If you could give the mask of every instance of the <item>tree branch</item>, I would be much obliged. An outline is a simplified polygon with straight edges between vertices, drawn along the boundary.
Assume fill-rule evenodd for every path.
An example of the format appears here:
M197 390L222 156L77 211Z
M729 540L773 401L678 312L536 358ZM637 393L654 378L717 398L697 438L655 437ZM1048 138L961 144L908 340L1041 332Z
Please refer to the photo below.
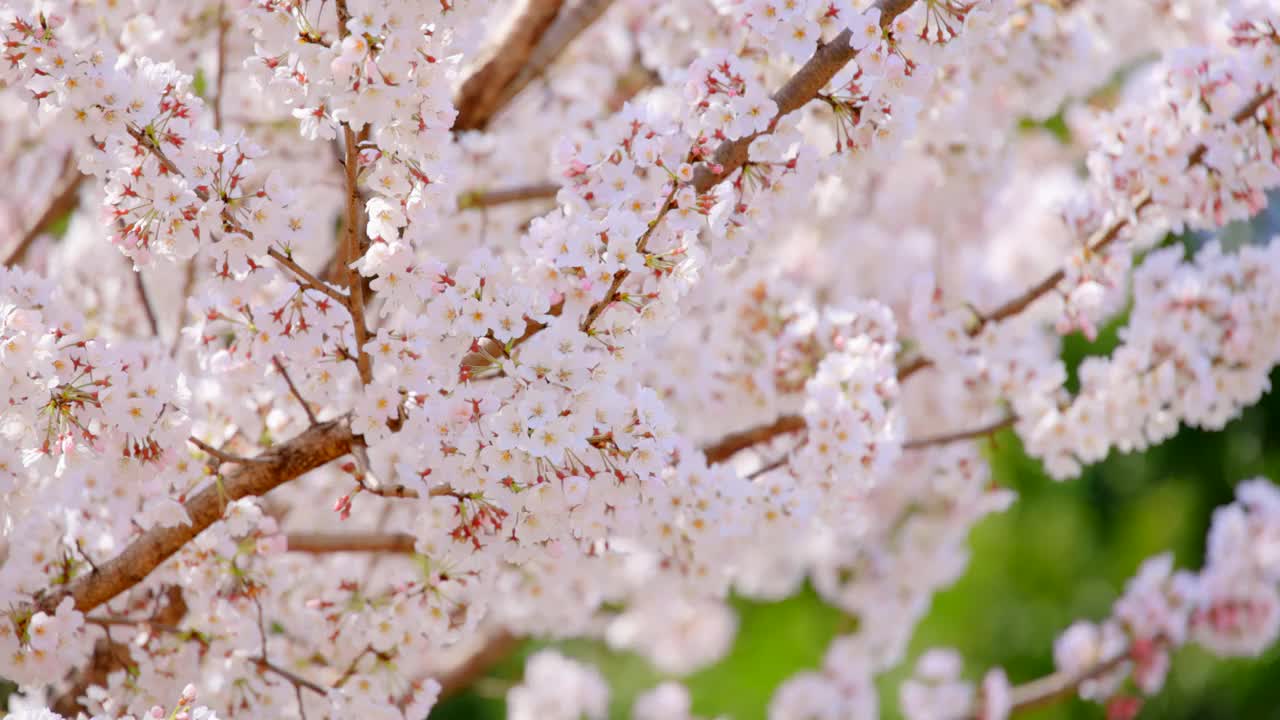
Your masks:
M296 386L287 370L277 356L272 358L272 362L285 381L291 393L295 399L302 407L311 425L319 424L317 418L310 405L301 394Z
M362 238L364 234L362 219L362 204L357 185L359 154L356 133L344 122L345 154L344 168L347 194L346 207L346 224L343 241L343 265L346 271L347 304L353 323L357 367L362 383L366 385L372 382L371 361L364 347L369 340L364 310L364 281L358 270L351 266L363 255Z
M188 259L185 265L183 282L178 310L178 316L175 329L175 334L169 351L170 357L175 357L182 343L183 332L189 316L188 301L192 294L196 279L196 273L199 256L199 249L197 254Z
M131 266L130 270L133 276L136 293L145 315L149 328L152 337L159 338L160 332L156 314L146 287L144 281L141 268L132 268Z
M549 66L555 62L569 45L587 28L600 18L611 5L613 0L578 0L575 4L561 13L536 47L516 76L504 87L498 103L498 109L504 107L534 79L544 74Z
M977 428L910 440L904 443L903 448L907 450L921 449L989 436L1001 430L1012 426L1017 420L1017 415L1011 415L1000 420Z
M802 431L807 427L804 418L798 415L783 415L772 422L728 435L702 448L709 464L722 463L744 449L771 441L781 436ZM1018 418L1012 415L999 421L973 429L909 440L902 446L908 450L922 449L987 436L1013 425ZM778 462L765 466L766 469L774 469L784 463Z
M806 426L804 418L798 415L783 415L771 423L730 434L711 444L704 447L703 451L709 464L717 464L725 461L742 450L771 440L780 436L804 430Z
M187 441L194 445L203 452L209 455L221 463L246 465L258 462L266 462L259 458L249 458L231 454L212 446L193 436L190 436Z
M350 302L349 296L316 277L284 253L274 248L269 248L268 255L274 259L295 275L295 282L305 289L315 290L324 294L338 302L345 308L349 308Z
M263 657L256 657L250 659L261 672L270 672L289 682L293 687L309 690L324 698L329 697L327 689L288 670L275 665Z
M448 698L469 687L479 678L483 676L491 667L512 653L521 644L521 639L505 630L499 630L487 640L480 649L448 673L438 679L441 685L440 699Z
M523 5L512 18L504 37L479 66L462 84L455 102L458 112L454 130L482 130L502 106L504 91L526 63L562 8L565 0L524 0Z
M59 187L48 204L28 230L20 237L18 242L5 257L3 265L9 267L21 264L34 241L46 232L53 224L75 208L78 203L78 192L84 177L76 168L73 155L69 154L64 162L64 170Z
M294 552L320 554L345 552L358 553L400 553L405 554L414 552L415 537L405 533L340 533L318 532L298 532L287 534L287 551Z
M1129 652L1125 651L1084 671L1073 674L1056 673L1016 687L1012 691L1013 702L1011 712L1019 712L1042 707L1067 698L1076 693L1082 684L1107 674L1129 659Z
M40 608L52 613L63 597L73 597L77 610L87 613L141 582L155 569L205 529L221 519L227 504L240 498L263 495L277 487L348 453L354 439L345 419L341 418L310 427L289 441L254 458L255 462L238 466L235 470L184 503L192 523L169 527L155 527L145 532L131 543L118 555L100 566L97 571L82 575L66 586L48 593L38 599Z
M713 153L710 162L699 166L692 183L699 193L705 193L747 163L751 143L760 136L771 132L781 118L807 104L857 53L850 45L851 30L845 29L827 43L820 46L812 57L772 97L778 108L768 130L721 143ZM894 19L912 6L916 0L877 0L872 7L880 9L880 26L887 29ZM718 171L712 169L712 165L719 166Z
M529 47L523 34L518 36L510 49L505 46L521 31L517 28L497 49L495 58L509 53L511 62L503 61L502 75L507 75L504 82L495 84L484 93L486 100L472 105L467 91L475 76L466 81L455 105L460 109L454 125L454 131L484 130L493 117L535 78L542 74L580 33L597 20L611 4L612 0L579 0L572 7L562 10L563 0L527 0L526 14L533 14L535 5L543 5L529 21L529 29L537 31L537 43ZM553 4L556 11L547 18ZM495 72L494 78L501 76Z
M1088 668L1073 673L1057 672L1012 688L1010 715L1044 707L1068 698L1075 694L1083 684L1108 674L1130 659L1131 651L1127 648L1121 652L1103 660ZM967 714L965 720L981 720L978 712Z
M215 91L212 106L214 126L215 130L221 131L223 123L222 111L224 95L224 85L226 61L226 36L229 24L225 16L226 7L226 0L221 0L219 3L216 18L217 27Z
M593 324L610 304L614 301L622 284L630 274L629 270L622 268L615 273L611 284L603 298L592 305L588 310L580 326L582 332L589 333ZM655 219L650 221L647 229L638 240L636 246L636 253L644 254L649 239L675 204L675 198L680 186L673 181L672 187L664 201Z
M551 183L535 183L494 190L476 189L465 191L460 195L457 202L459 210L480 209L502 204L535 200L549 200L555 198L560 188L559 184Z
M1054 290L1066 277L1064 269L1059 268L1028 289L988 312L981 314L967 333L972 337L978 335L987 325L999 322L1019 314L1040 298ZM1130 217L1135 218L1154 202L1149 190L1143 190L1136 198L1131 216L1118 218L1108 227L1097 232L1086 244L1089 252L1097 252L1105 248L1118 238L1123 230L1130 225ZM1253 118L1260 108L1275 97L1275 89L1269 88L1254 97L1232 115L1232 122L1238 124ZM926 358L918 358L899 372L899 380L903 380L918 371L932 365L932 361ZM1199 144L1188 156L1187 168L1200 164L1208 150L1204 144Z
M165 604L156 608L149 618L137 619L102 617L85 617L86 623L97 625L107 630L107 636L96 640L87 664L72 673L69 686L50 700L50 707L56 712L66 717L76 717L87 709L80 702L91 686L107 687L110 673L135 665L129 644L115 642L110 636L110 628L119 626L136 627L144 626L154 632L181 632L176 626L186 615L188 609L181 587L170 585L160 589L156 599L163 598ZM144 649L150 641L149 637L143 645Z

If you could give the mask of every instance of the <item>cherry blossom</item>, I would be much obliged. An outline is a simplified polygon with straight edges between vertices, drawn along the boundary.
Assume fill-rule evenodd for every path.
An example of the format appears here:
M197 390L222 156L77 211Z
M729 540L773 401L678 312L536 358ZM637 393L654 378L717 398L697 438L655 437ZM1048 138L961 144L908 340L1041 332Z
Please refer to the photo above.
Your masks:
M587 638L636 654L675 679L719 661L739 630L731 596L778 601L807 585L857 623L832 641L819 668L800 668L772 694L770 718L876 717L876 676L905 662L912 634L936 594L966 572L969 530L1017 499L993 482L981 440L1006 429L1063 481L1110 454L1150 448L1187 426L1217 430L1261 397L1280 354L1280 242L1231 249L1214 239L1185 254L1172 233L1217 231L1259 213L1280 183L1279 16L1271 2L1200 0L1138 10L1130 3L925 0L503 3L480 0L207 0L173 4L44 0L0 5L0 239L0 676L19 683L11 718L420 717L526 638ZM1168 554L1143 564L1108 617L1072 624L1054 646L1058 685L1126 715L1163 685L1175 648L1193 642L1220 656L1257 656L1280 636L1280 493L1258 478L1214 516L1204 568L1176 570ZM907 716L1004 718L1024 708L1036 689L994 667L979 678L942 648L919 658L899 693ZM533 654L505 698L512 718L607 717L611 690L600 671L550 648ZM1060 357L1063 337L1120 320L1118 347L1080 365L1076 390ZM673 678L636 700L636 717L694 718L690 694ZM1066 142L1025 128L1060 113Z

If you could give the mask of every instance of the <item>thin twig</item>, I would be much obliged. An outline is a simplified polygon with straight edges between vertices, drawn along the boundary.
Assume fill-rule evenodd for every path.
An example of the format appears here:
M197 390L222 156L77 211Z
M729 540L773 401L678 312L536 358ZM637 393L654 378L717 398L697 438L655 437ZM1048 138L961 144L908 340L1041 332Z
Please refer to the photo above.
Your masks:
M152 631L170 634L181 634L187 631L178 626L162 624L147 618L119 618L86 616L84 622L103 627L113 627L117 626L145 628Z
M309 404L301 394L296 386L287 370L280 360L278 356L272 358L272 362L285 381L291 393L303 409L311 425L313 426L318 424L317 418Z
M753 480L767 473L785 466L790 463L791 453L788 452L775 460L765 464L745 476L744 479L749 480Z
M152 336L158 338L160 335L159 327L155 311L146 288L143 277L141 268L130 268L134 279L135 290L145 314L146 319Z
M798 415L784 415L769 423L728 435L702 448L708 464L717 464L725 461L742 450L770 441L787 434L803 431L807 427L804 418ZM941 445L989 435L1016 423L1016 416L1011 416L979 428L907 441L903 444L904 449L912 450ZM754 475L781 466L784 462L776 462L759 469Z
M268 248L268 255L293 272L299 285L305 288L322 292L340 303L350 311L350 303L348 296L321 281L294 261L289 255L274 248ZM141 147L151 152L168 172L180 177L183 173L148 136L136 127L129 127L128 132ZM228 209L224 208L221 217L226 227L252 238L253 233L238 222L230 213ZM198 198L207 202L210 194L204 189L197 187L194 191Z
M1039 299L1053 291L1066 277L1065 269L1059 268L1039 282L988 312L979 314L976 322L969 328L968 333L971 337L977 336L987 326L1018 315ZM1139 214L1154 203L1150 190L1144 190L1135 197L1132 212L1126 216L1118 218L1110 225L1094 234L1085 245L1089 253L1099 252L1115 241ZM1260 108L1275 97L1275 89L1269 88L1254 97L1232 115L1232 123L1239 124L1253 118ZM932 365L932 360L925 358L918 358L899 371L898 380L904 380L916 372ZM1200 143L1188 156L1187 167L1192 167L1202 162L1208 147Z
M367 655L372 654L376 656L382 656L371 645L367 645L364 649L353 658L346 669L332 685L336 688L341 688L349 679L355 675L360 660Z
M975 337L987 324L999 322L1020 313L1038 299L1052 291L1065 277L1065 270L1059 268L1034 286L989 312L980 316L976 324L970 329L969 334ZM1145 209L1154 203L1149 190L1143 190L1135 199L1132 213L1115 221L1107 228L1096 233L1086 244L1090 253L1096 253L1114 242L1125 228ZM1238 124L1254 117L1258 109L1275 95L1274 89L1269 89L1253 98L1232 116L1232 122ZM1187 168L1193 167L1202 161L1208 147L1200 143L1188 156Z
M1131 652L1128 648L1087 668L1073 673L1057 672L1012 688L1010 714L1014 714L1045 707L1073 696L1083 684L1103 676L1115 670L1131 658ZM972 720L978 720L979 714L974 712L968 716Z
M222 110L224 94L224 85L226 49L225 44L227 25L225 14L225 0L219 2L216 20L217 24L216 61L217 65L215 79L215 93L213 101L213 117L215 130L222 131Z
M248 458L225 452L208 444L193 436L189 436L188 441L207 454L223 463L245 465L253 463L268 462L259 458Z
M304 288L318 291L341 303L343 307L349 308L350 304L348 295L325 283L298 264L290 257L284 253L274 248L269 248L268 255L284 266L296 276L297 283Z
M1010 415L1000 420L977 428L910 440L904 443L903 448L907 450L921 449L989 436L1013 425L1017 420L1017 415Z
M405 533L338 533L316 532L299 532L287 534L287 551L314 554L323 554L344 552L357 553L396 553L407 554L415 552L415 537Z
M550 200L555 198L560 188L559 184L551 183L535 183L494 190L475 189L463 192L458 198L458 210L481 209L503 204L536 200Z
M188 301L191 296L196 278L196 272L198 265L199 252L197 248L197 254L188 259L185 265L183 281L174 338L170 348L170 357L176 356L178 350L181 345L183 330L187 322L189 315Z
M617 299L617 294L622 284L630 274L629 270L622 268L615 273L611 284L603 298L592 305L588 310L580 326L582 332L589 333L593 324L610 304ZM669 212L674 206L679 184L673 183L670 191L664 201L655 219L650 222L647 229L638 240L636 246L636 252L643 254L647 246L647 242Z
M270 672L284 679L296 688L304 688L323 697L328 697L328 690L316 683L278 666L261 657L253 657L248 660L255 664L260 671Z

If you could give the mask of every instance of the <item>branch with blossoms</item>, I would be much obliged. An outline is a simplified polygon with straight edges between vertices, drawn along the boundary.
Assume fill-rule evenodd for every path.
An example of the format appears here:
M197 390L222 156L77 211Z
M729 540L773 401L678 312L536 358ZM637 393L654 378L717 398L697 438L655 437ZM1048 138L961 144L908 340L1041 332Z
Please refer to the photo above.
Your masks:
M1275 531L1280 520L1280 491L1266 479L1254 479L1238 484L1235 503L1217 509L1209 533L1206 563L1199 572L1174 571L1172 556L1167 553L1146 560L1114 605L1111 617L1101 623L1077 621L1057 639L1054 650L1057 673L1012 688L1001 670L987 674L969 717L979 720L1001 719L1077 696L1106 704L1108 717L1133 718L1141 710L1144 698L1156 694L1165 683L1174 650L1193 642L1219 657L1251 657L1263 652L1280 608L1280 593L1273 562L1261 548L1237 545L1240 530L1264 536ZM957 697L974 694L972 688L959 679L960 659L953 652L933 650L921 656L914 676L902 688L902 707L908 717L926 717Z
M1038 300L1054 291L1066 278L1066 271L1060 268L1029 288L990 311L978 314L967 331L971 338L979 335L989 324L1002 322L1023 312ZM1134 198L1131 214L1119 218L1085 242L1086 254L1100 253L1120 237L1123 231L1137 221L1138 216L1155 201L1150 191L1143 191ZM1275 98L1276 88L1268 87L1256 95L1232 115L1231 121L1240 124L1255 120L1259 109ZM919 358L906 365L900 373L900 380L933 365L928 358ZM1199 143L1187 158L1187 170L1193 168L1202 162L1208 149L1206 145Z
M709 462L722 462L743 450L804 429L803 417L787 414L770 423L730 434L703 447ZM1002 322L1020 314L1038 300L1053 292L1066 279L1066 271L1060 268L1009 300L988 312L978 314L965 332L971 338L979 336L989 325ZM1131 214L1120 217L1085 242L1085 254L1099 254L1117 240L1139 214L1153 204L1151 192L1143 191L1136 196ZM1231 123L1242 124L1255 120L1260 109L1276 97L1276 88L1268 87L1252 98L1231 116ZM946 434L943 438L965 439L971 437L981 437L1018 422L1015 415L988 426ZM931 359L921 356L910 360L898 368L897 377L901 382L934 364ZM1191 169L1203 161L1207 148L1204 144L1198 144L1187 157L1187 167ZM917 443L934 444L923 441L912 441Z
M263 495L278 486L350 453L354 439L344 417L316 425L304 431L290 441L244 463L183 503L183 509L190 522L173 527L152 530L136 540L115 557L69 583L66 587L53 590L39 599L39 606L48 609L55 608L66 597L72 598L77 611L87 612L101 605L143 581L151 572L212 524L222 519L227 504L242 498Z
M75 222L35 270L0 268L1 526L0 671L29 690L52 683L60 707L96 715L146 712L190 676L208 679L207 705L293 717L424 717L440 696L472 684L527 637L601 638L673 677L701 670L727 653L736 629L730 593L777 600L805 584L858 625L832 644L822 670L797 674L771 700L771 715L875 717L874 675L901 663L929 599L965 571L968 531L1015 500L993 477L979 442L1011 428L1052 475L1067 478L1113 449L1141 449L1188 425L1216 429L1261 395L1280 348L1268 340L1280 318L1280 242L1228 252L1211 243L1191 257L1152 245L1170 229L1213 230L1257 213L1278 184L1274 68L1280 19L1263 7L1152 10L1136 23L1125 3L1024 4L1002 0L878 0L857 11L828 3L474 2L298 2L201 0L181 13L123 19L75 4L34 15L0 9L0 93L35 112L0 117L18 175L73 146L85 198L101 197L108 223ZM1273 571L1214 562L1194 578L1143 571L1138 601L1092 631L1076 630L1058 675L1014 689L993 672L980 692L957 681L959 663L935 654L909 686L914 714L993 717L1079 691L1129 710L1128 675L1145 691L1165 653L1188 638L1239 645L1241 628L1272 642ZM603 676L548 650L534 655L506 698L512 716L605 717L610 706ZM1113 354L1084 361L1075 391L1058 356L1061 334L1091 330L1125 306L1129 325ZM1274 499L1257 489L1214 540L1237 556L1272 529L1252 517ZM636 702L640 720L692 720L688 691L666 682ZM1080 144L1048 148L1015 125L1062 110ZM1080 102L1134 63L1125 94L1107 110ZM153 606L165 588L180 588L184 616L163 619ZM182 342L157 338L176 316ZM522 92L525 112L502 112Z
M857 50L852 44L854 29L844 29L828 42L821 44L813 55L772 97L778 111L769 124L771 128L776 126L780 118L799 109L818 97L820 92L857 54ZM705 192L724 180L748 163L751 143L769 131L762 131L719 144L705 165L699 167L693 182L699 192ZM867 14L877 22L880 28L889 28L895 19L913 6L917 0L876 0Z
M667 168L667 173L672 175L671 189L633 248L636 254L643 255L649 238L676 205L677 192L686 185L700 194L706 193L746 164L751 144L777 126L780 119L816 98L819 92L858 52L850 44L852 30L843 30L828 43L820 45L812 57L772 96L776 111L766 128L738 138L724 141L696 168L687 162L676 173ZM599 316L609 305L620 299L619 289L631 274L629 270L623 269L613 274L603 298L590 306L581 324L582 332L588 332ZM912 6L916 0L877 0L866 14L874 28L887 29L896 18ZM696 160L705 149L695 145L686 161ZM607 2L591 2L587 6L605 6Z

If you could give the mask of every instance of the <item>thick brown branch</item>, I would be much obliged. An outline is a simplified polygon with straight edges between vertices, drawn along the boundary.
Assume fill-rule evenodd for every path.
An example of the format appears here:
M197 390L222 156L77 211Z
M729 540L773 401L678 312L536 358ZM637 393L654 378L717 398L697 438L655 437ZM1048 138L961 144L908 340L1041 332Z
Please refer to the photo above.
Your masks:
M850 45L851 31L847 29L836 35L830 42L820 46L812 57L772 97L778 109L769 128L773 129L781 118L808 103L857 53ZM722 142L714 152L709 164L699 166L693 182L699 193L704 193L739 169L748 161L751 142L772 130ZM912 6L916 0L878 0L873 5L881 11L881 26L887 28L894 19ZM718 170L713 170L711 165L719 166Z
M364 310L364 283L359 271L351 266L364 254L363 239L364 234L362 204L357 184L359 156L356 133L344 123L345 153L344 169L347 195L346 210L346 224L343 241L347 291L349 300L347 304L353 323L357 367L362 383L368 385L372 380L371 360L364 347L369 339Z
M440 698L447 698L469 687L479 678L485 675L492 666L508 656L519 647L522 639L501 629L488 639L480 649L444 676L438 679L441 685Z
M498 109L504 107L532 81L544 74L549 66L555 62L569 45L586 29L596 22L612 4L612 0L577 0L574 4L560 13L555 22L547 31L517 75L504 88L498 102Z
M564 0L524 0L523 5L513 18L502 41L495 46L472 74L463 82L455 102L458 112L454 127L457 131L483 129L502 106L505 89L528 61L538 44L561 10Z
M77 611L88 612L141 582L154 570L205 529L220 520L228 503L241 498L262 495L277 487L348 453L354 439L344 418L310 427L291 440L256 457L254 462L238 466L218 483L213 484L184 503L192 523L171 527L156 527L145 532L114 558L99 566L97 570L81 576L63 588L49 592L40 601L41 608L51 612L63 597L73 597Z
M577 36L597 20L611 4L612 0L579 0L569 8L561 9L563 0L554 3L558 12L550 25L539 28L538 42L530 48L522 46L509 54L519 61L509 63L515 70L503 83L494 85L485 96L493 96L472 108L466 101L466 89L474 77L468 79L457 103L459 115L454 125L454 130L484 130L493 117L535 78L543 74ZM530 4L552 4L551 0L528 0ZM505 42L496 50L496 57L506 53ZM548 11L544 7L541 16Z
M78 192L84 177L76 167L73 157L69 155L64 164L64 171L58 187L49 203L26 232L19 239L17 244L8 252L3 263L5 267L21 264L34 241L46 232L57 221L73 210L78 203Z
M709 465L724 462L741 450L770 441L780 436L804 430L806 426L804 418L798 415L783 415L771 423L728 435L702 449Z
M287 534L287 549L291 552L321 554L345 552L358 553L414 553L415 536L404 533L339 533L317 532L299 532Z

